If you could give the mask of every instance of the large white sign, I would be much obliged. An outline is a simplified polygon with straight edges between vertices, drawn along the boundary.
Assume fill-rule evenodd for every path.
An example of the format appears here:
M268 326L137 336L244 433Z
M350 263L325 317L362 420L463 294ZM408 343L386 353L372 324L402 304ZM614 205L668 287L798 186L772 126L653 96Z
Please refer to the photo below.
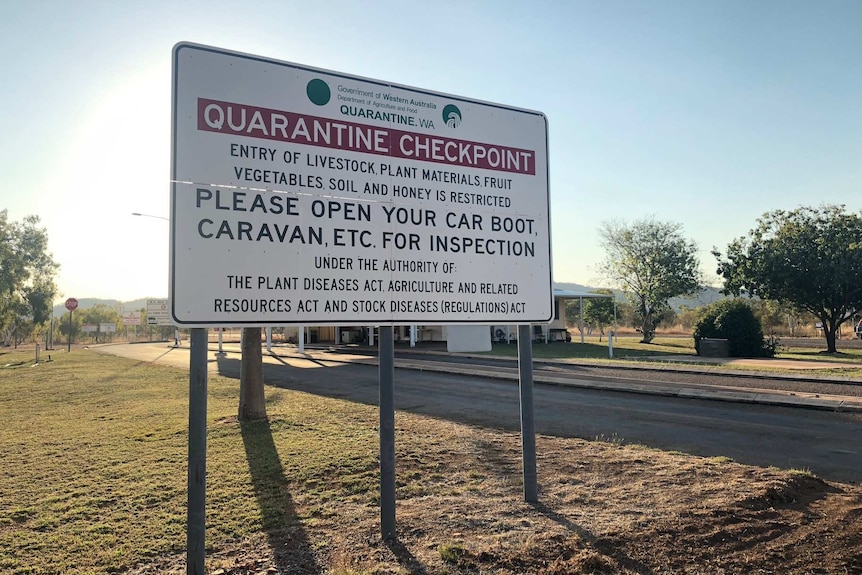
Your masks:
M547 121L540 113L181 42L174 48L171 276L171 314L176 323L187 326L288 324L393 324L522 323L549 321L553 314L548 179Z

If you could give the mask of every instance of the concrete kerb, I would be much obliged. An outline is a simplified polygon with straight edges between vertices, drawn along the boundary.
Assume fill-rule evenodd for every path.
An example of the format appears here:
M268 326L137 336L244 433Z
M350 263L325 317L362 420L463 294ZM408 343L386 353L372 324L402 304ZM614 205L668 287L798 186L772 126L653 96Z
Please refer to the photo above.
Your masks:
M720 363L711 362L706 359L699 359L687 365L668 363L669 358L653 359L646 357L624 357L620 356L615 359L629 359L641 363L628 365L608 362L614 360L600 360L556 358L534 358L534 363L558 365L594 367L607 367L619 370L644 371L669 371L685 374L708 374L731 375L744 378L759 379L815 380L825 383L833 383L862 382L856 378L843 377L831 375L826 376L817 374L804 373L800 374L781 372L766 372L722 367ZM430 355L458 356L476 359L503 359L516 360L511 357L480 355L465 353L452 354L433 350L418 350L412 347L409 353L420 353ZM841 365L846 368L846 363Z
M534 382L538 384L575 387L599 390L728 402L770 405L842 412L862 412L862 398L770 391L760 389L744 390L711 386L698 386L678 385L665 382L657 384L611 379L606 381L544 375L534 372ZM451 363L439 364L396 358L396 368L474 376L512 381L518 381L518 374L510 372L512 368ZM306 349L305 353L275 347L269 356L284 357L325 359L337 363L363 363L377 366L377 358L369 355L373 350L332 346L323 348ZM695 369L683 367L672 371L695 374L718 373L744 377L779 379L803 379L793 374L768 374L739 372L735 370ZM595 366L600 367L605 364L539 359L537 363ZM466 354L452 354L436 351L419 351L410 347L410 353L481 358L488 357ZM648 366L618 366L614 364L613 369L622 369L662 371L671 368L667 365L659 369ZM815 378L819 381L832 381L843 384L849 380ZM360 359L348 359L356 355L365 355ZM238 348L227 350L238 354ZM809 376L804 379L815 379Z

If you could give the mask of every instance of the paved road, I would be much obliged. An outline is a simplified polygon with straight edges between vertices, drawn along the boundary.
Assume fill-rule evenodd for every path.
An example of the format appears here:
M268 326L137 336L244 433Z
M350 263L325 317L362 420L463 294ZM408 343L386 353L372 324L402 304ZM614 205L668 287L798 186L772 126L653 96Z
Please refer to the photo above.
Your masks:
M826 479L862 482L862 463L859 446L862 441L862 414L815 410L750 403L720 402L676 396L640 394L557 385L537 385L535 392L536 429L538 433L591 439L602 437L705 456L727 456L746 464L807 469ZM430 415L464 423L519 430L518 387L515 381L450 373L396 369L396 409ZM379 396L377 366L326 352L313 352L305 356L266 357L265 381L270 385L375 405ZM188 349L170 349L163 344L109 345L100 350L178 367L188 368ZM240 353L232 352L219 359L210 351L210 369L233 379L239 377Z
M847 368L848 364L831 364L790 360L742 360L752 365L786 368L789 372L781 374L724 368L720 363L711 366L662 363L622 365L599 365L587 361L539 359L533 361L536 378L549 383L562 381L582 383L585 379L603 381L626 381L630 389L644 391L663 385L669 389L700 389L750 393L753 397L774 394L772 403L791 405L803 403L813 408L834 409L862 409L862 380L839 375L825 376L806 373L810 365ZM467 372L471 366L480 367L484 373L513 373L517 366L517 360L509 358L417 351L400 348L396 353L398 362L404 366L421 367L427 363L432 370L434 365L445 363L445 370ZM638 389L643 384L650 384L646 389Z

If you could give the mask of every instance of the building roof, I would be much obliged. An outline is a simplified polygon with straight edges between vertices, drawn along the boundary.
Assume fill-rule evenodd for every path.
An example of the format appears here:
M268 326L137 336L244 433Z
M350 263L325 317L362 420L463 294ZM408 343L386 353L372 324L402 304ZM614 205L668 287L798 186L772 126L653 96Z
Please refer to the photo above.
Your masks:
M606 294L583 291L567 290L558 289L554 288L553 292L554 298L568 299L591 298L600 298L604 297L609 298L613 298L614 294Z

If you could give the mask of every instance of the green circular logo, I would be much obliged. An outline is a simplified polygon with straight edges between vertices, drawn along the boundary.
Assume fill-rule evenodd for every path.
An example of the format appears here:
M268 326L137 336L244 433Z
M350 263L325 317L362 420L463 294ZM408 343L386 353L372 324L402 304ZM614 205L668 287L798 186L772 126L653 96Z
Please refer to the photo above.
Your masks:
M323 106L329 102L331 95L330 89L326 82L320 79L312 79L307 85L307 96L311 102L319 106Z
M442 114L443 120L448 127L452 128L456 128L460 125L462 118L461 113L458 107L452 104L447 104L443 109Z

